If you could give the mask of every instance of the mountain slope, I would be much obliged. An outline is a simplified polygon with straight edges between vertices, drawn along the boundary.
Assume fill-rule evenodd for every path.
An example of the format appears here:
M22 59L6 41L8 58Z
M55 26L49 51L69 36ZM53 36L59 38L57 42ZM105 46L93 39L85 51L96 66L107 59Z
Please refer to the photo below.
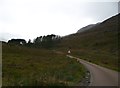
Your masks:
M63 37L62 41L60 45L61 46L65 47L70 46L74 48L88 48L92 49L93 48L102 49L106 48L105 50L115 49L117 48L118 40L118 17L120 17L120 13L119 15L117 15L109 19L108 19L101 23L97 26L95 27L80 33L71 34L71 35Z
M60 49L66 52L67 52L68 48L71 47L71 51L73 55L79 56L79 57L93 62L112 69L118 70L118 39L118 20L120 16L120 14L117 15L112 17L104 21L98 25L94 27L90 28L90 29L83 32L72 34L68 36L63 37L60 44L59 43L59 50ZM64 47L62 48L60 48L60 47Z
M96 23L98 24L91 24L82 28L77 31L77 33L85 32L86 31L95 27L101 23Z

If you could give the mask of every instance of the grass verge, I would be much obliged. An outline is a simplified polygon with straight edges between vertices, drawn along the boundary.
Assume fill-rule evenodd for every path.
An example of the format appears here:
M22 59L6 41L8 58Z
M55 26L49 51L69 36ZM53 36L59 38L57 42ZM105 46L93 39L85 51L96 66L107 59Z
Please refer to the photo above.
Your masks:
M113 70L118 71L120 72L120 68L118 66L119 64L118 55L112 54L111 53L100 50L101 51L96 50L98 51L94 50L86 50L80 49L82 50L73 50L72 55L80 58L88 61L99 65Z

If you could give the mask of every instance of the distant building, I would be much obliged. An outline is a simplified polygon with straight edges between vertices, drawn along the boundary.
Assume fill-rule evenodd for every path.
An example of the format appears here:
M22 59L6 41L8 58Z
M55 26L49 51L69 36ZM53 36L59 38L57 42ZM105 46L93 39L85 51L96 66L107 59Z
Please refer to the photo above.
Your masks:
M20 42L20 45L23 45L23 42Z
M70 52L72 51L68 50L68 54L72 53Z

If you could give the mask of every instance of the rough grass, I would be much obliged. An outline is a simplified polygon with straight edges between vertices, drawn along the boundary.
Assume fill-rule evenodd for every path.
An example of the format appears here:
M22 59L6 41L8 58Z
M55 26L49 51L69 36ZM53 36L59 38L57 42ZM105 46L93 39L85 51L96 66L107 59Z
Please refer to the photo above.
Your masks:
M119 59L118 61L118 56L110 53L108 52L92 50L73 50L73 53L71 53L75 56L88 61L102 66L113 70L120 71L120 68L118 67L119 61L118 63Z
M117 24L116 24L112 22L111 24L103 25L101 23L100 27L97 27L97 28L93 30L91 29L93 31L87 31L84 33L80 33L72 34L68 36L66 36L62 39L60 44L59 45L59 50L66 52L69 48L70 47L71 47L71 51L73 56L76 56L82 59L88 60L89 61L100 65L108 68L111 69L118 71L120 71L120 67L119 69L118 65L120 62L118 59L118 53L119 49L118 47L119 45L118 36L119 33L118 33Z
M4 44L3 47L3 59L2 57L3 64L2 62L3 68L3 75L2 80L3 86L69 86L78 84L82 79L85 74L85 70L83 66L79 63L77 62L73 59L71 59L62 54L58 54L50 50L43 50L45 49L39 50L41 49L28 48L20 46L11 46Z

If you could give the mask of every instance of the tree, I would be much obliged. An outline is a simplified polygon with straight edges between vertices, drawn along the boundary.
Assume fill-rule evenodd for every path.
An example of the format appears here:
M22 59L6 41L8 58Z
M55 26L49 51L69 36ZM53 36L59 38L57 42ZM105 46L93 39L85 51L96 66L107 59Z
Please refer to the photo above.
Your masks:
M34 43L36 44L40 44L42 40L42 36L39 36L41 37L36 37L38 38L34 39Z
M8 44L12 44L21 45L22 43L22 45L26 44L26 40L22 39L12 39L8 41Z
M52 34L51 35L36 37L38 38L34 39L34 45L37 47L50 48L54 47L58 42L60 40L60 36Z
M32 43L30 38L28 41L28 44L31 44Z

